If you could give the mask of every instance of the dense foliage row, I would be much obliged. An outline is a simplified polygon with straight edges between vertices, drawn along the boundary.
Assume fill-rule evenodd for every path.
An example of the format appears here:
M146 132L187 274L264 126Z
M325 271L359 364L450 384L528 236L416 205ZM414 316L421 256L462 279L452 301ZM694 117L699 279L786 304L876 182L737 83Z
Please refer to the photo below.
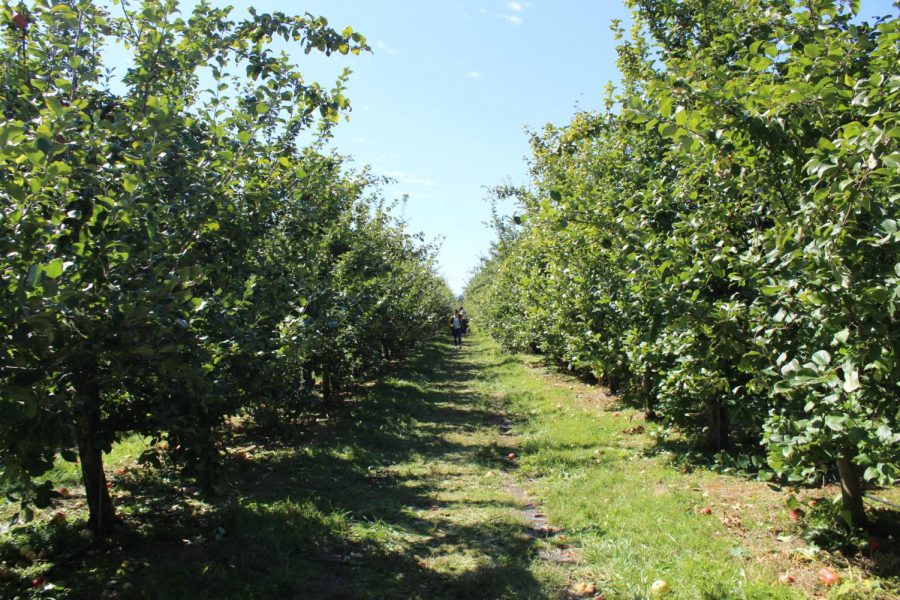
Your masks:
M51 490L34 482L58 455L81 463L94 530L108 530L115 516L102 469L102 455L123 433L136 432L167 441L172 458L206 478L218 460L223 419L246 411L263 420L310 408L352 382L372 375L385 360L400 356L440 327L453 297L432 268L433 249L405 232L378 194L378 180L367 172L348 171L340 157L320 150L347 104L340 79L332 91L306 81L286 57L267 48L274 39L298 43L307 51L355 53L368 49L364 38L349 28L337 33L323 18L251 13L251 20L233 22L226 11L201 3L190 16L179 16L176 0L148 1L135 11L122 4L110 15L89 0L34 3L5 7L5 15L21 15L3 26L0 54L0 286L0 463L3 488L26 505L47 503ZM113 52L127 52L131 60L126 73L111 76L103 60Z
M467 306L506 347L537 350L573 369L594 374L646 403L647 410L703 437L710 447L723 451L739 441L764 448L752 461L793 482L809 481L836 473L842 485L848 521L864 524L861 484L897 481L900 433L898 352L900 291L900 148L900 33L897 15L869 24L854 20L857 2L762 0L744 2L631 0L635 23L629 39L620 30L619 63L624 82L605 113L578 113L566 127L549 127L532 137L532 187L497 190L500 195L517 195L524 214L498 223L500 240L466 290Z

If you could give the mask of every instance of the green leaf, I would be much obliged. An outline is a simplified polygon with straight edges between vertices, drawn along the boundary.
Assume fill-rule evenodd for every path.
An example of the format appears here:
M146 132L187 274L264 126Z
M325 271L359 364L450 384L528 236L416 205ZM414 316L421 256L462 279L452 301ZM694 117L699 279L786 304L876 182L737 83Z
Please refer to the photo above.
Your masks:
M781 380L776 382L774 386L774 392L783 394L791 391L793 387L789 380Z
M881 158L881 162L886 166L895 169L900 168L900 152L895 152Z
M35 265L31 265L28 270L27 281L30 287L34 288L38 286L40 282L43 271L39 266Z
M269 109L269 104L265 102L258 102L255 107L255 109L256 113L261 115L262 114L266 113Z
M64 268L63 259L57 259L42 267L43 273L45 276L51 279L55 279L59 277L63 272Z
M843 365L844 379L843 390L848 393L855 391L861 387L859 379L858 369L856 369L851 363L846 363Z
M664 118L668 118L672 115L673 109L673 103L671 97L666 97L660 102L659 109L660 113Z
M659 134L665 137L673 137L679 128L675 124L669 123L660 123L658 127Z
M140 182L138 176L132 174L128 174L123 177L122 183L124 190L128 193L133 193L137 188Z
M836 333L833 337L833 343L846 344L850 334L850 330L846 328Z
M821 47L815 44L806 44L803 49L804 54L808 57L813 58L819 57L822 53Z
M841 432L845 430L844 424L847 418L843 416L834 416L830 415L825 417L825 426L833 431L837 432Z
M831 354L824 350L819 350L812 355L812 361L816 364L822 366L827 366L831 361Z

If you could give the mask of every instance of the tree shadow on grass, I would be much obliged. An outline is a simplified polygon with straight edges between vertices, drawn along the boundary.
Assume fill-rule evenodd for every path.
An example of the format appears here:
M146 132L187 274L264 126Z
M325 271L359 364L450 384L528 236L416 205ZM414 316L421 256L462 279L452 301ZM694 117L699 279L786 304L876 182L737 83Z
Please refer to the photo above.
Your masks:
M466 391L466 382L475 372L447 343L435 345L299 436L291 437L292 445L271 445L264 439L242 439L254 450L244 459L233 456L224 469L225 494L206 498L174 481L162 481L158 475L131 479L121 486L120 505L128 507L126 532L94 546L88 554L50 574L72 590L72 598L541 598L546 596L528 568L536 552L527 526L517 514L517 502L476 496L437 502L443 488L456 474L419 474L391 468L406 462L465 466L491 460L477 443L463 443L464 434L497 424L489 400Z

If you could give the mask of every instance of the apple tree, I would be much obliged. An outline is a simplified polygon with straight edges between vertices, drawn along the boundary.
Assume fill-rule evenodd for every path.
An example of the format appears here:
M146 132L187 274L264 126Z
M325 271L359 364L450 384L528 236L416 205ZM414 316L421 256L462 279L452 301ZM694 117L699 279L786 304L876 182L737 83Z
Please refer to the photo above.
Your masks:
M274 37L297 42L308 51L355 53L366 48L364 38L349 29L337 33L321 18L270 14L234 23L227 11L202 3L186 18L179 16L176 1L149 2L111 14L88 0L51 3L40 1L4 7L4 15L21 14L27 23L3 28L0 142L0 329L4 342L0 366L0 463L7 492L26 503L46 504L51 494L48 484L34 485L34 478L47 470L57 454L80 462L94 531L108 532L115 520L102 466L102 454L124 431L170 436L188 463L201 466L215 459L215 430L232 407L227 389L248 379L246 366L277 325L260 317L264 307L254 303L256 284L286 260L267 241L268 228L281 203L277 187L267 188L274 167L302 179L302 166L293 161L297 135L320 117L327 127L347 105L339 85L331 93L305 81L295 66L266 47ZM103 64L110 46L132 57L127 74L111 74ZM282 287L267 300L287 297L290 290ZM299 298L293 297L285 310L296 310ZM200 83L212 79L208 91Z

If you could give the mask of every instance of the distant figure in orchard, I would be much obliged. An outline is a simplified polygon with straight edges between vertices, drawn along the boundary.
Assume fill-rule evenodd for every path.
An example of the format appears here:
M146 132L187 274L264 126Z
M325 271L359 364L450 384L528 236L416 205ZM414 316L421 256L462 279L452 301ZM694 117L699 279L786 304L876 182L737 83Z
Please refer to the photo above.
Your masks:
M466 336L468 329L468 322L469 322L467 314L463 307L460 307L458 311L460 316L461 322L461 334Z
M449 323L454 342L454 346L458 349L462 346L462 334L463 320L459 310L455 310L453 315L451 317Z

